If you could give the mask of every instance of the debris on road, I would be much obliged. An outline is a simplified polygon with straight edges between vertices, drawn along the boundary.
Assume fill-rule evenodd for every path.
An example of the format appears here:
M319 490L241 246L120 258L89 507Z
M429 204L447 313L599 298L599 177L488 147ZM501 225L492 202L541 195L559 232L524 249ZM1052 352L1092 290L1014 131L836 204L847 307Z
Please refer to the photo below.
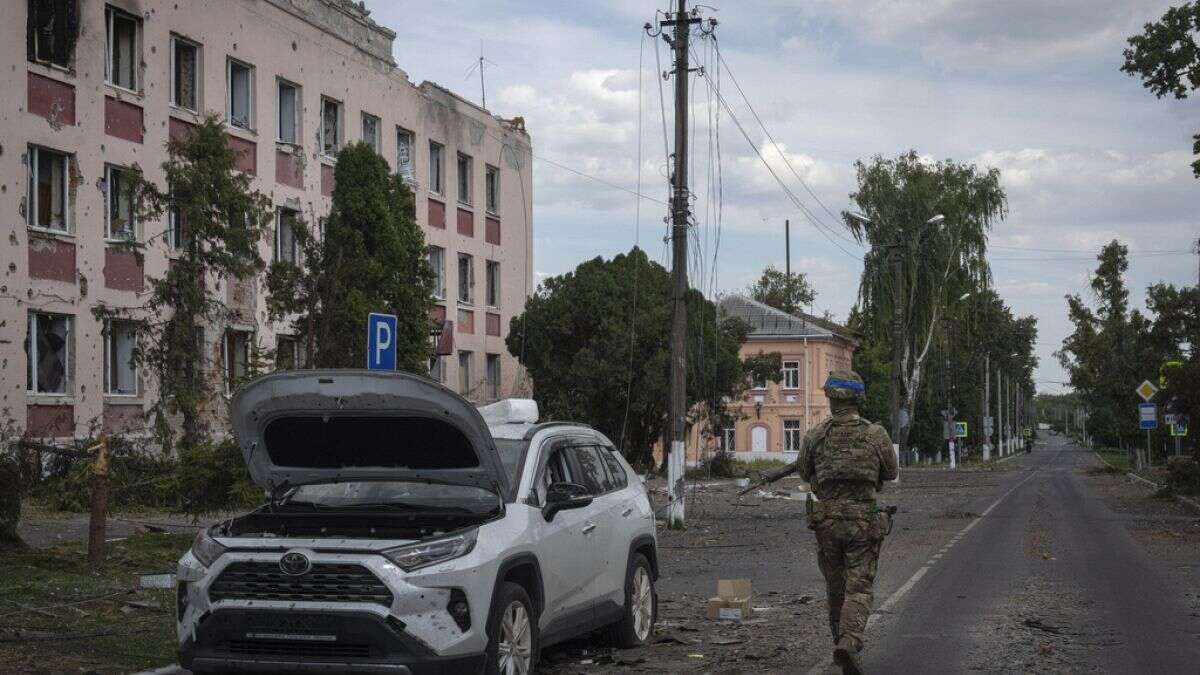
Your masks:
M718 594L708 600L707 609L707 617L711 620L732 620L741 621L752 617L753 611L751 604L751 581L747 579L720 579L718 583Z

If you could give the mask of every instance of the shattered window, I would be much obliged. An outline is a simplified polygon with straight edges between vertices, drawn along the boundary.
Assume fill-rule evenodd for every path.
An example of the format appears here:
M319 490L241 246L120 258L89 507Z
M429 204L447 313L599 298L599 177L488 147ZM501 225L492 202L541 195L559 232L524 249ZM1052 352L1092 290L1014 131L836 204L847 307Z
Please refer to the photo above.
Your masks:
M465 204L471 204L472 200L472 158L466 155L459 153L457 156L457 177L458 201Z
M436 194L441 195L443 191L443 173L442 164L443 146L434 142L430 142L429 173L429 192Z
M31 145L29 154L31 174L29 202L29 223L35 227L63 232L67 232L68 182L68 155Z
M430 246L428 250L428 256L430 267L432 271L434 284L433 293L434 297L438 299L443 299L445 294L445 275L444 264L445 250L437 246Z
M46 63L66 68L70 67L79 31L78 0L28 0L27 27L27 56L30 61Z
M500 177L498 168L493 166L486 166L485 180L486 202L485 204L487 212L494 214L498 214L499 188Z
M322 98L322 122L321 133L323 154L331 157L336 155L340 148L340 122L341 104L331 99Z
M294 225L297 212L291 209L281 208L277 210L276 223L275 250L275 261L296 264L299 258L298 252L299 248L295 235Z
M801 424L799 420L785 420L783 423L784 452L799 452L801 445L802 437Z
M140 57L139 33L140 21L135 17L112 7L106 7L107 35L106 45L107 53L107 80L110 84L130 90L137 90L137 74Z
M198 110L197 99L198 82L199 48L197 44L173 35L171 39L171 103L178 107L194 111Z
M130 172L116 167L108 166L106 170L105 186L106 190L106 226L105 237L110 240L133 240L135 236L135 227L136 223L132 193L132 188Z
M380 150L380 139L379 134L380 122L379 118L366 113L362 113L362 128L361 130L362 142L367 145L374 151L378 153Z
M500 282L500 263L496 261L486 261L486 302L488 306L494 307L498 307L499 302Z
M247 376L249 371L250 349L253 334L249 331L230 329L226 331L224 350L224 356L226 372L226 392L231 393Z
M469 393L473 385L472 366L473 356L473 352L469 351L459 351L459 394L465 396Z
M229 123L234 126L246 129L250 129L252 125L252 84L253 70L251 66L229 59L227 74L227 115Z
M415 183L415 173L413 163L413 133L407 130L397 127L397 155L396 160L397 174L407 183L411 185Z
M276 368L281 370L288 369L300 369L302 362L301 355L300 342L295 336L277 335L276 352Z
M489 399L498 399L500 394L500 357L496 354L488 354L486 357L486 372L487 394Z
M134 353L136 346L136 324L131 321L112 320L107 323L105 332L106 352L105 364L106 392L112 395L137 395L137 373Z
M49 394L66 394L68 390L70 341L71 337L71 318L68 316L34 312L28 315L28 329L25 344L25 349L27 356L27 386L29 392Z
M458 257L458 300L463 303L472 304L473 300L474 277L473 276L473 259L471 255L460 253Z
M278 106L279 110L278 129L279 141L287 143L296 143L298 139L298 115L299 87L285 81L278 81Z

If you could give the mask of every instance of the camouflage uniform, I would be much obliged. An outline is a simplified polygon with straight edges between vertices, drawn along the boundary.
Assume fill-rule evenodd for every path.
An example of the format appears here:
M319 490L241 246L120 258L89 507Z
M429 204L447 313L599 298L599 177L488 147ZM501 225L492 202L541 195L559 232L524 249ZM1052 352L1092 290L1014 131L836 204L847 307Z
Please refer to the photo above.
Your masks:
M809 482L818 501L813 503L808 526L815 531L818 547L818 564L826 580L831 631L839 649L854 653L861 650L864 632L871 609L873 586L880 546L888 528L888 515L880 510L874 499L883 482L898 476L897 462L886 430L859 417L858 405L865 391L861 378L853 371L833 371L824 387L835 413L806 434L797 462L800 475Z

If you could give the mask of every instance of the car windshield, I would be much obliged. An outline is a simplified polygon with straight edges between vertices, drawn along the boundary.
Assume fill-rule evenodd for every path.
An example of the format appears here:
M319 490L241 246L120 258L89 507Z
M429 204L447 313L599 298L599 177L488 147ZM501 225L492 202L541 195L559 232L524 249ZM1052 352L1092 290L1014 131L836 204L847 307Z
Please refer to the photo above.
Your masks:
M518 439L496 439L496 446L507 476L509 485L515 492L519 482L519 474L530 442Z
M383 507L419 510L442 510L484 515L495 512L500 506L499 497L494 493L478 487L407 481L343 481L299 486L282 504L289 505L335 508L350 508Z

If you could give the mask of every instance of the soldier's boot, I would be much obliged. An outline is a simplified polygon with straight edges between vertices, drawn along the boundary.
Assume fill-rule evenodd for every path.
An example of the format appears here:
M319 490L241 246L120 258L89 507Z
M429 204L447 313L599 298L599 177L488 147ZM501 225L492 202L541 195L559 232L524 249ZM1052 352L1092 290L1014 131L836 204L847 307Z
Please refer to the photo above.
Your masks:
M843 637L838 640L833 653L834 661L841 667L843 675L862 675L863 672L858 661L857 654L861 648L853 638L847 637Z

